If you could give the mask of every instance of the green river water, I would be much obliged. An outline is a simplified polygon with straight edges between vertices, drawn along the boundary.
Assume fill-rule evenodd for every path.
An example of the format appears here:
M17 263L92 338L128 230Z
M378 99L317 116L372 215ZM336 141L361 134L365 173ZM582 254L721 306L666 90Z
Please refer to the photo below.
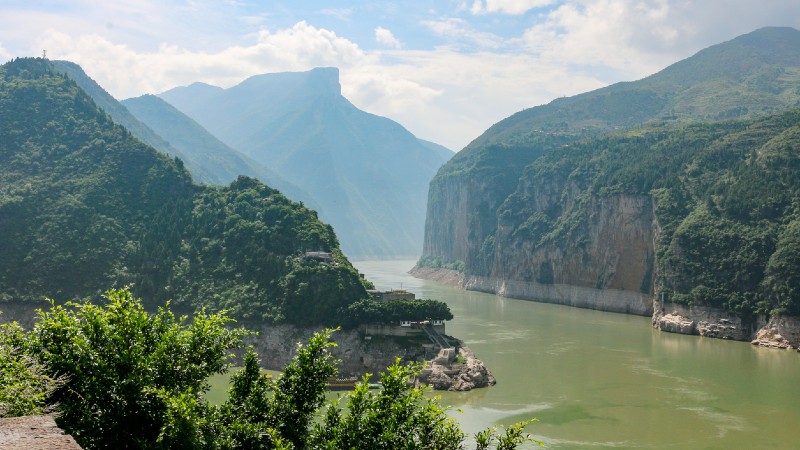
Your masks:
M602 312L498 297L493 295L460 290L429 281L416 279L407 274L414 261L361 261L353 264L381 289L404 288L416 293L418 298L434 298L447 302L456 318L447 323L447 334L463 339L497 378L497 386L463 393L441 393L443 403L449 405L465 431L474 432L491 425L505 425L533 417L540 419L527 429L550 449L634 448L649 449L800 449L800 353L789 351L757 348L749 344L665 333L651 328L649 318Z

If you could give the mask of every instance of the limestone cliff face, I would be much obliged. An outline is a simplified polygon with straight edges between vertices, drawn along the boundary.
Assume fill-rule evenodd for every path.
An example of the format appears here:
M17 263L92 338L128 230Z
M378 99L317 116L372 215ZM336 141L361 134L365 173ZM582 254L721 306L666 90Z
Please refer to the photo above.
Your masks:
M496 177L484 178L473 178L456 174L436 178L431 182L428 199L423 257L447 264L453 264L469 262L472 264L479 259L482 245L487 237L493 235L496 224L495 212L502 202L513 190L513 184L505 183L497 183Z
M558 303L595 309L644 315L652 314L652 293L655 262L654 241L657 229L652 200L647 196L625 195L586 195L585 187L568 177L555 175L546 177L526 177L512 197L503 206L491 201L490 188L486 182L449 177L432 184L426 234L425 255L445 262L466 261L463 286L467 288L511 297ZM481 211L492 208L500 211L489 221L482 217ZM504 208L512 211L503 213Z
M515 202L514 208L521 208L527 212L520 218L500 219L497 229L493 260L488 274L474 274L466 284L485 287L488 280L498 280L498 289L490 289L500 294L611 311L645 315L652 314L651 299L655 261L654 241L656 232L653 204L649 197L623 194L607 196L589 195L575 181L556 176L535 179L522 189L522 199ZM531 224L538 218L548 223L548 227ZM549 220L552 215L558 219Z
M472 183L462 177L452 177L445 179L436 180L430 184L427 208L423 256L448 262L465 261L468 253L467 249L469 228L469 221L470 187Z

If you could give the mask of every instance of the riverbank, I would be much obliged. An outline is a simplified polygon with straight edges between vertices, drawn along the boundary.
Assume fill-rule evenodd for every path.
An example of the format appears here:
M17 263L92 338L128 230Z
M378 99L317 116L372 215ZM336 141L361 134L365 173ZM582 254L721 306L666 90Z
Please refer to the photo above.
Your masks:
M800 318L777 316L758 316L747 322L736 316L718 308L691 306L669 303L662 305L650 296L636 292L572 287L568 286L543 285L536 283L513 283L479 277L465 277L463 273L449 269L421 267L415 265L408 273L416 278L433 281L469 291L483 292L505 297L547 303L553 303L580 308L627 314L650 316L653 327L665 332L748 342L761 347L783 349L797 349L800 353Z

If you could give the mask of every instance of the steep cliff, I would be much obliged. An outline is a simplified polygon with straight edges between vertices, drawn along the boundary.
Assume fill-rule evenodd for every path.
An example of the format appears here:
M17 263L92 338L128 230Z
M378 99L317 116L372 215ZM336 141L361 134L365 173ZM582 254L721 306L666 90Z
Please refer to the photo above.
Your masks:
M794 306L796 294L785 285L793 283L789 268L798 266L775 243L796 240L786 227L795 210L791 196L799 182L793 161L795 114L757 121L708 122L733 117L755 117L800 106L800 31L788 28L766 28L710 48L643 80L615 85L517 113L490 128L439 170L430 187L425 246L419 266L461 270L465 287L509 296L645 315L653 313L652 297L663 292L668 301L714 307L749 321L761 313L786 313ZM782 275L771 277L769 271L780 268ZM770 261L782 253L781 265ZM768 280L780 280L778 289Z
M800 310L800 259L796 255L800 244L800 149L800 110L756 119L703 123L680 127L651 126L577 142L545 154L524 170L516 189L497 210L496 229L483 243L477 258L468 256L463 285L467 288L511 296L612 311L648 315L655 312L654 324L666 330L737 339L752 339L768 317L795 316ZM652 297L659 299L653 309Z

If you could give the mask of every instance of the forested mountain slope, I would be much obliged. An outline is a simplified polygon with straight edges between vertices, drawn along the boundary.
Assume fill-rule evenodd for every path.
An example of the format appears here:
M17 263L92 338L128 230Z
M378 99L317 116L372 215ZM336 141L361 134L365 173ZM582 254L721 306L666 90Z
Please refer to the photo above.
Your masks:
M777 300L766 267L773 256L785 253L778 241L789 243L795 211L792 196L798 181L794 166L774 165L771 158L793 165L795 114L756 121L710 122L733 117L760 117L800 106L800 31L789 28L765 28L704 50L643 80L615 85L520 112L493 126L441 168L430 187L423 265L451 267L464 270L468 287L519 296L643 314L652 312L651 295L664 291L677 301L718 306L745 313L793 307L794 300ZM607 137L597 137L628 128L632 131Z
M241 175L253 177L274 188L295 201L302 201L313 210L319 207L311 196L272 171L248 158L220 141L193 120L157 96L144 95L139 97L125 100L121 102L135 117L185 155L209 175L203 182L214 184L228 184Z
M178 158L173 160L145 144L103 112L81 88L45 59L17 59L0 67L0 296L7 301L50 297L60 301L95 295L111 287L132 284L138 295L159 302L172 298L177 304L231 309L236 317L300 323L329 323L336 320L336 311L366 296L360 277L340 251L332 228L320 222L315 213L251 178L241 177L227 187L196 186ZM307 250L332 251L336 263L326 264L302 258Z
M195 120L229 146L244 153L256 161L269 167L307 192L320 204L325 217L336 229L345 252L352 257L391 257L420 255L428 184L436 171L450 156L444 148L421 142L396 122L361 111L341 95L337 68L320 68L308 72L267 74L252 77L227 90L199 83L165 92L160 96Z
M126 128L138 139L163 153L181 158L196 181L211 184L228 184L241 175L253 177L279 190L293 200L304 202L314 209L317 205L311 196L268 169L248 159L243 155L223 144L186 116L153 96L144 96L137 99L127 100L125 105L114 98L84 72L82 68L76 64L68 61L50 61L59 72L64 73L88 94L102 110L111 116L112 120Z

